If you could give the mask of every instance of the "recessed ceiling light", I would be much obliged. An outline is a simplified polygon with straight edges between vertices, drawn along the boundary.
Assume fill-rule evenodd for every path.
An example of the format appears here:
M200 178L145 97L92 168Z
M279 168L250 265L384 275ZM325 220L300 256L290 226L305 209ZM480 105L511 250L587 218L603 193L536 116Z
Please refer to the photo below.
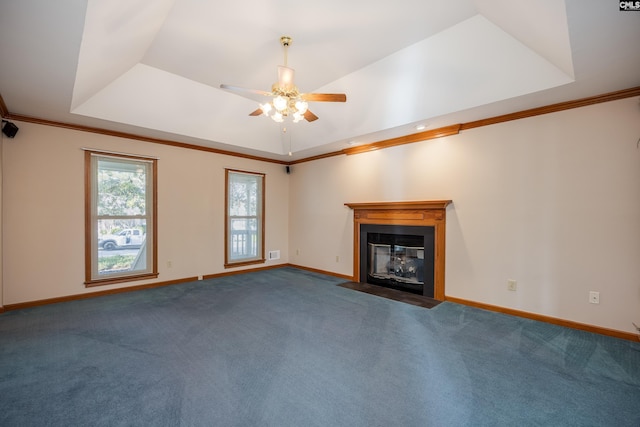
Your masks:
M354 140L350 140L352 141L348 141L347 143L349 146L353 146L357 144L358 143Z
M420 124L415 126L415 129L419 131L423 130L427 127L426 126L425 124Z

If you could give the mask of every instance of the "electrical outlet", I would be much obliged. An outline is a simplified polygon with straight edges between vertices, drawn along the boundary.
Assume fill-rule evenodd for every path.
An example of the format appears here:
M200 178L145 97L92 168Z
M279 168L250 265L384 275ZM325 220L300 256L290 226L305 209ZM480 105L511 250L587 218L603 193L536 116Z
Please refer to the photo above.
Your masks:
M510 291L516 291L517 289L517 281L511 279L507 281L507 289Z
M339 256L335 256L337 257L335 258L337 263L339 262Z
M300 255L300 249L296 249L296 255Z
M172 268L172 261L170 260L169 259L166 263L167 268Z
M589 294L589 302L592 304L599 304L599 292L594 291L590 291Z

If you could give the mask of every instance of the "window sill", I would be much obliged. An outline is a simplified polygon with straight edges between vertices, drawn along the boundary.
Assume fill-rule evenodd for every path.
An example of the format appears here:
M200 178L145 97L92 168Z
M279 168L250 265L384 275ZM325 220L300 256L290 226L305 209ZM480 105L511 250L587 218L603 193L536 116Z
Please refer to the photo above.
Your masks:
M112 284L129 282L157 278L159 275L159 273L149 273L145 274L136 275L121 277L86 281L84 283L86 288Z
M259 264L264 264L267 260L263 258L263 259L247 261L242 261L231 263L225 263L224 266L226 268L230 268Z

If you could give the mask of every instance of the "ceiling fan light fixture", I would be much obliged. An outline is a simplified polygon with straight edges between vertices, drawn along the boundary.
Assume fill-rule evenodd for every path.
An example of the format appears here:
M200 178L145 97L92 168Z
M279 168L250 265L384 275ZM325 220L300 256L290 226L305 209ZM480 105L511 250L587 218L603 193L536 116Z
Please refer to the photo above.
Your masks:
M274 121L279 123L283 122L284 118L282 114L280 112L276 111L271 117Z
M301 115L304 115L308 108L308 103L302 100L297 100L295 103L295 108L297 112Z
M276 110L281 113L287 109L288 105L288 99L280 95L279 95L274 98L272 103Z
M296 111L293 115L293 122L296 123L304 119L304 115L298 111Z
M280 40L284 50L284 65L278 66L278 81L273 84L270 92L250 89L221 84L221 89L245 92L247 98L254 99L255 95L266 96L271 99L267 102L260 104L258 109L248 115L253 116L263 115L269 117L276 122L280 123L287 119L297 122L304 120L312 122L319 118L308 109L308 102L346 102L346 94L301 93L293 83L295 70L287 66L287 50L293 39L288 36L282 36Z
M265 104L260 104L259 106L265 116L268 116L273 107L272 107L271 103L263 103Z

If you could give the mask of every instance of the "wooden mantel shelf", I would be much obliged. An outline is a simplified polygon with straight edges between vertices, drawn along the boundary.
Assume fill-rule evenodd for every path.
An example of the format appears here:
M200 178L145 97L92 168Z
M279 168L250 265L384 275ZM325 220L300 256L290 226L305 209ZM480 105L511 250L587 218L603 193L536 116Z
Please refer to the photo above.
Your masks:
M366 209L367 210L392 210L415 209L425 210L434 209L445 209L447 205L451 203L451 200L433 200L429 201L410 201L388 202L376 202L354 203L345 203L345 205L354 210Z
M445 300L445 285L444 281L445 263L445 241L446 219L446 207L453 201L449 200L432 200L428 201L371 202L361 203L344 203L354 211L354 251L353 282L360 282L360 226L364 224L403 225L425 226L434 227L434 298L441 301Z

